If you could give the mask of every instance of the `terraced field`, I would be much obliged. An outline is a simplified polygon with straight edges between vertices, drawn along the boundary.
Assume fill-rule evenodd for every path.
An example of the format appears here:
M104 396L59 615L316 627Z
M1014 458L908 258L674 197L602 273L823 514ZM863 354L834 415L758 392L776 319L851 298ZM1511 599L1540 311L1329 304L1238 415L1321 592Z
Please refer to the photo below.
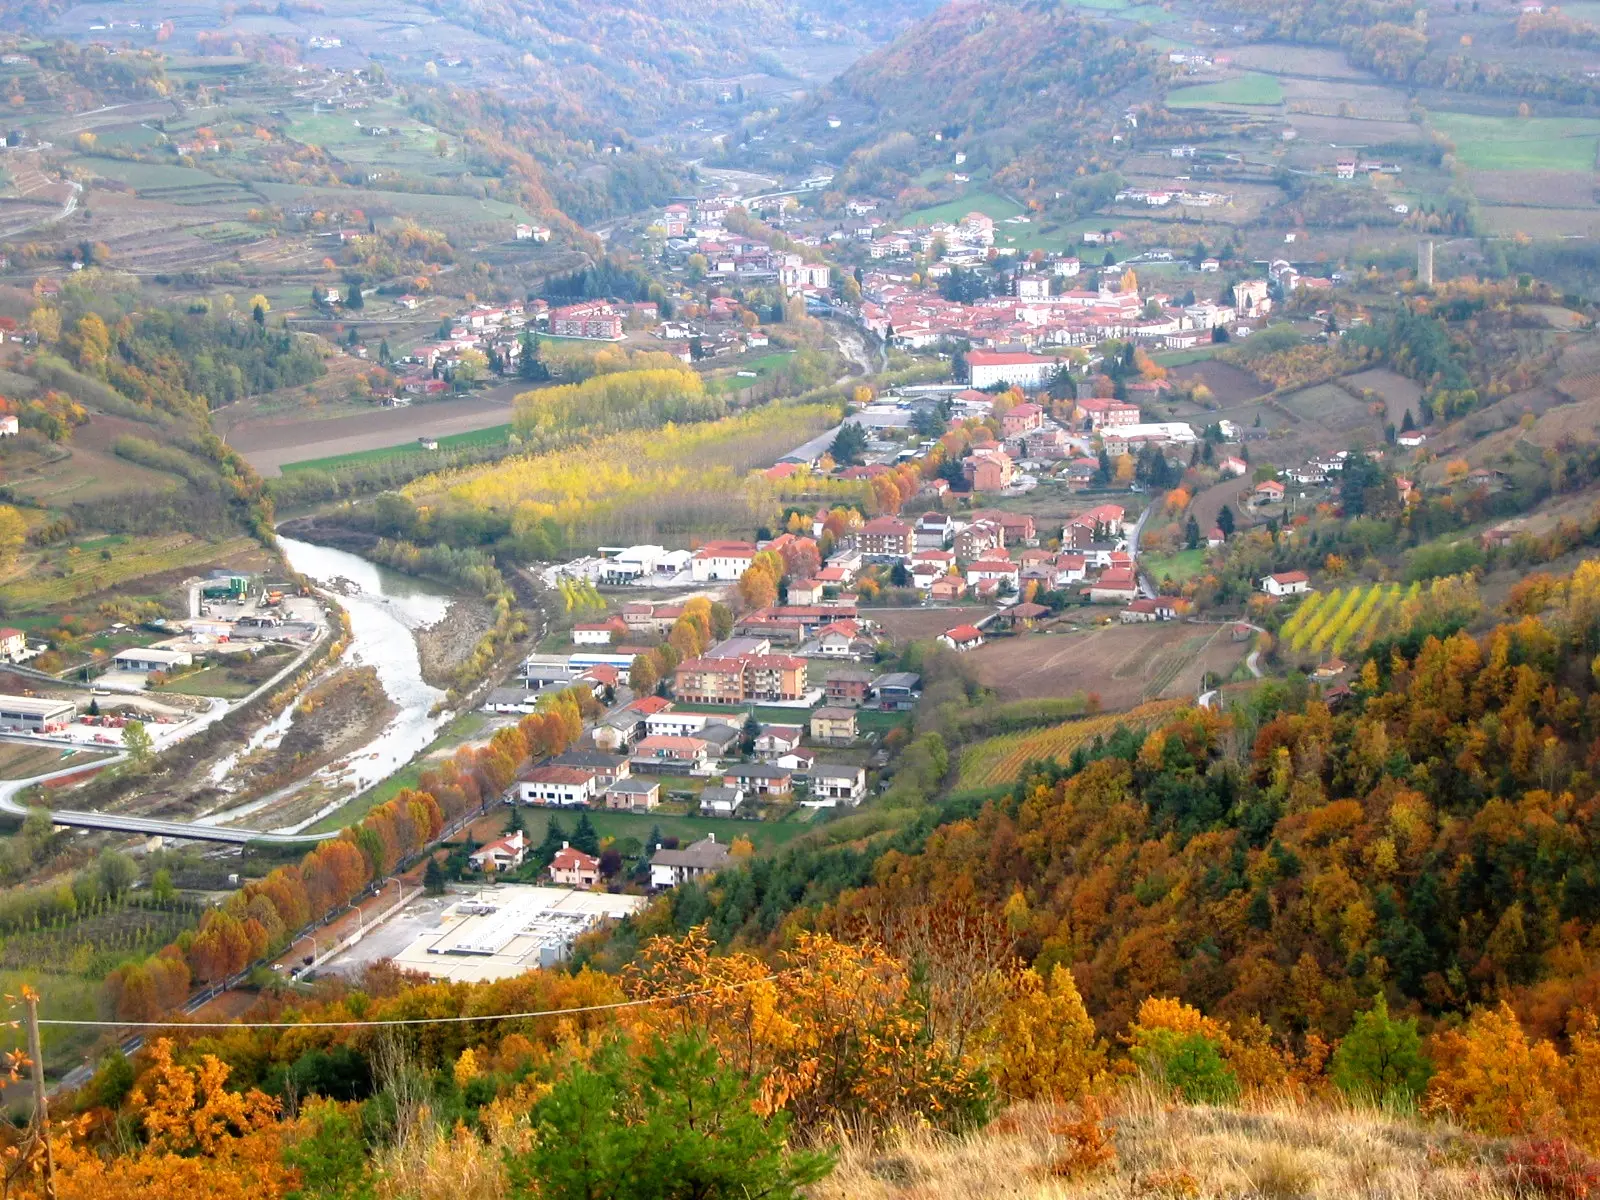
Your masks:
M1136 729L1148 729L1185 707L1186 701L1164 700L1145 704L1126 712L1083 718L1044 728L999 736L974 744L963 752L959 769L958 788L985 788L1013 781L1026 763L1047 759L1065 761L1077 747L1092 743L1096 737L1107 738L1120 726Z

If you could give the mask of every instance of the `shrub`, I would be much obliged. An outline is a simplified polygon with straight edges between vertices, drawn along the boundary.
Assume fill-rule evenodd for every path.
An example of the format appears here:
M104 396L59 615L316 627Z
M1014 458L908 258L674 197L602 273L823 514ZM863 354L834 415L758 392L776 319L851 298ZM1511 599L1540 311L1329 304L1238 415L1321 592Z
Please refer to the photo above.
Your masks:
M1140 1030L1131 1055L1142 1072L1165 1083L1192 1104L1224 1104L1238 1100L1241 1090L1237 1076L1223 1060L1218 1044L1212 1039L1198 1032L1182 1034L1172 1030L1159 1029Z

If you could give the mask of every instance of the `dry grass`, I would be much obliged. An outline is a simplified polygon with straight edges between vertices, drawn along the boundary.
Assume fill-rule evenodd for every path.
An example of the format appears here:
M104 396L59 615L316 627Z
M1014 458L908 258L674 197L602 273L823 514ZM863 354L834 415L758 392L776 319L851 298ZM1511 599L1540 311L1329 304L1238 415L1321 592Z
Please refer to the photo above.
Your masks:
M1363 1200L1507 1200L1518 1193L1505 1181L1489 1145L1446 1127L1387 1117L1378 1112L1264 1101L1231 1109L1169 1105L1150 1091L1124 1093L1109 1113L1119 1161L1103 1170L1077 1175L1065 1170L1071 1153L1058 1115L1045 1106L1012 1109L983 1131L955 1137L924 1128L903 1129L875 1145L846 1138L835 1172L811 1190L812 1200L967 1200L1164 1197L1174 1200L1249 1197L1265 1200Z

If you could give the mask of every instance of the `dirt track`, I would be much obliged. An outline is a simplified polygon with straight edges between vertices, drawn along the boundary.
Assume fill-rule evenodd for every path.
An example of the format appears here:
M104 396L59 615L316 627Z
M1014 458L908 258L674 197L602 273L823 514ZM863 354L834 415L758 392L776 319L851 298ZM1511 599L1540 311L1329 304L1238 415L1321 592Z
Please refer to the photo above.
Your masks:
M405 408L373 408L370 412L312 421L293 414L246 420L227 432L227 440L264 476L280 475L283 464L402 445L424 435L436 437L467 432L509 423L512 415L511 397L527 386L513 384L465 398L417 403Z

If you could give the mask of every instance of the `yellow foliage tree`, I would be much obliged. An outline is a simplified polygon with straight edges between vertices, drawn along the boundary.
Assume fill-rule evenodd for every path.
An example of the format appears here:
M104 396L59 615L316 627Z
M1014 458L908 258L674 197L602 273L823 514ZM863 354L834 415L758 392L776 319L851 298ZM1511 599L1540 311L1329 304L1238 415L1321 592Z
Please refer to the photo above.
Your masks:
M987 1036L995 1058L994 1077L1000 1093L1012 1100L1050 1099L1059 1102L1071 1102L1087 1094L1104 1076L1106 1049L1098 1040L1069 968L1058 962L1051 971L1047 982L1032 967L1019 973L1012 998L1003 1006Z
M1445 1031L1434 1039L1432 1050L1438 1068L1425 1096L1424 1111L1445 1115L1473 1128L1496 1135L1551 1135L1563 1131L1564 1119L1559 1099L1563 1078L1562 1063L1554 1047L1546 1040L1530 1041L1510 1006L1503 1002L1497 1007L1478 1010L1464 1028Z

